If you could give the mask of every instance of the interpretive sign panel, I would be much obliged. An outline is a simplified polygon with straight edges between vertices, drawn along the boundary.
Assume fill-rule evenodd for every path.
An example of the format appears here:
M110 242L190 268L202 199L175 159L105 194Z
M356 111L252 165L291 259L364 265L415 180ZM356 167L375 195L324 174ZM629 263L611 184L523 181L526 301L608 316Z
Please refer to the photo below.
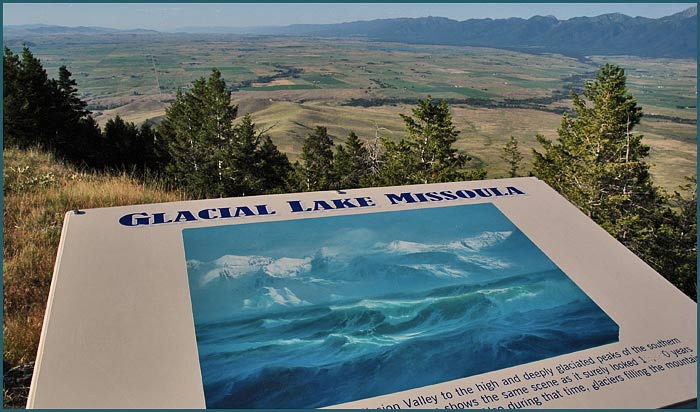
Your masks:
M334 407L404 409L447 408L628 408L665 406L696 398L696 305L541 181L531 178L512 179L236 198L88 210L67 214L28 406L40 408L106 407L111 408L301 408Z

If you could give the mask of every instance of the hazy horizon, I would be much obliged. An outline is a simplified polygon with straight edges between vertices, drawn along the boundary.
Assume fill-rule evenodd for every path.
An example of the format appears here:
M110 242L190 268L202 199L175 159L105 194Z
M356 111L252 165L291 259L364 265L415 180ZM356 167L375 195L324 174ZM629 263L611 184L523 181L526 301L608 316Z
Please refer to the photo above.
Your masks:
M561 20L577 17L594 16L611 13L620 13L635 17L659 18L680 12L697 4L693 3L436 3L253 3L205 3L201 4L175 3L4 3L3 8L3 25L25 25L38 24L68 26L92 26L119 29L146 29L164 31L173 31L183 28L225 27L230 28L241 28L267 26L284 26L294 24L327 24L390 18L444 17L459 21L474 18L492 18L496 19L513 17L528 18L538 15L552 15Z

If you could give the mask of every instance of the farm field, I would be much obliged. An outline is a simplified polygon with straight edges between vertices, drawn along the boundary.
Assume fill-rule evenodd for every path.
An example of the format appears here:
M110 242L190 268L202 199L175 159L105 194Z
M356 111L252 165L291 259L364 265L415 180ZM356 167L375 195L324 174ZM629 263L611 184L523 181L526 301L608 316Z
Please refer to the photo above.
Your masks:
M652 147L650 160L656 181L670 192L696 171L696 128L697 64L695 60L663 59L645 59L625 56L578 59L552 54L533 54L484 48L414 45L349 40L276 37L248 37L229 35L140 34L136 35L98 35L75 37L46 36L29 39L32 52L41 59L50 77L57 76L58 67L65 64L73 74L80 91L101 124L117 115L136 123L161 118L177 91L216 68L222 72L241 114L250 113L257 124L268 131L275 143L293 159L297 157L305 136L316 125L326 126L336 142L343 142L351 130L366 141L378 135L399 139L404 132L399 113L409 113L415 100L429 95L450 100L455 124L461 133L457 146L466 151L494 177L505 176L506 165L500 158L501 149L510 136L517 137L525 157L523 174L528 170L532 148L537 148L536 133L555 139L562 111L570 107L569 91L579 91L586 80L591 79L600 65L609 62L622 66L627 72L629 89L647 114L636 131L645 134L645 142ZM18 52L21 42L5 44Z

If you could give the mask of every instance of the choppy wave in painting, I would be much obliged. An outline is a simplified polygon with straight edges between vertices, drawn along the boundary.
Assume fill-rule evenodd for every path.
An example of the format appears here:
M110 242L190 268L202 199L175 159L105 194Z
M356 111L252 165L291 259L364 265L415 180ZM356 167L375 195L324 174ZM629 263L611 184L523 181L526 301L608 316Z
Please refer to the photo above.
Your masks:
M200 363L208 408L309 408L327 406L461 378L618 341L618 326L531 242L491 204L465 206L183 230Z

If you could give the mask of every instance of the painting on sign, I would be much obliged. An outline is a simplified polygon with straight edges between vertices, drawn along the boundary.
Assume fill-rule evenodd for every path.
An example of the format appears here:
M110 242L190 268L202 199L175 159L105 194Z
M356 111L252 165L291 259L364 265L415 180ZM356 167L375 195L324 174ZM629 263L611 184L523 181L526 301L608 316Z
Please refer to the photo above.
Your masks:
M480 204L186 229L183 234L197 343L207 408L311 408L328 406L462 378L616 342L619 335L619 327L493 204Z

